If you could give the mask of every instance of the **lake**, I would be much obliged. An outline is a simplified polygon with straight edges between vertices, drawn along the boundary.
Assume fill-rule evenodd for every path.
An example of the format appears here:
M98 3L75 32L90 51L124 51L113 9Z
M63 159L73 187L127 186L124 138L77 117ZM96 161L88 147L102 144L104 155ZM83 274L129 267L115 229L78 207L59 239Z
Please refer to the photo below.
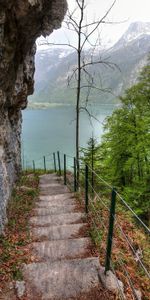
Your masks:
M75 107L71 106L61 106L57 107L52 107L48 109L34 109L30 110L28 109L23 111L22 143L22 152L23 162L24 166L32 166L32 160L35 160L36 167L41 167L43 164L43 156L46 156L47 163L49 168L53 167L52 160L52 156L49 156L50 153L58 151L58 150L71 156L75 156ZM110 105L100 105L92 107L92 112L94 116L98 119L98 121L94 119L90 120L86 112L82 112L80 115L80 146L82 147L86 146L87 142L92 135L97 138L99 142L103 132L103 122L106 117L112 113L114 106Z

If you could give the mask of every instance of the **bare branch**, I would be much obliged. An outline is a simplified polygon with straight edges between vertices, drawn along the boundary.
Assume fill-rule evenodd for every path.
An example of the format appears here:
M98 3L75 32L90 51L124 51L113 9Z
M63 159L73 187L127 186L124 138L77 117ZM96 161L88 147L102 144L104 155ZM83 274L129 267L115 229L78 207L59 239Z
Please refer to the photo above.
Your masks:
M80 112L82 110L86 111L90 119L92 118L96 120L98 123L103 124L91 113L90 113L88 109L86 108L88 107L81 106L80 108ZM92 126L93 128L93 123Z
M73 16L74 13L70 13L68 9L68 14L69 12L68 16L67 14L68 20L64 21L67 23L69 19L69 23L71 19L72 23L73 25L74 23L74 27L75 25L78 30L79 25L76 21L74 17Z
M107 88L100 88L96 86L92 85L94 86L91 86L91 89L93 89L106 93L111 93L112 95L111 89ZM81 89L87 88L90 86L88 85L83 85L82 84Z
M48 41L44 43L40 43L40 45L45 45L58 46L67 46L72 48L76 50L77 52L77 48L69 43L60 43L48 42Z
M88 38L87 40L88 44L92 47L98 46L97 45L97 40L99 39L97 39L95 44L92 44L90 40ZM87 33L86 33L82 31L81 32L82 36L84 36L86 38L87 37Z
M79 25L79 34L80 34L82 26L82 24L84 16L84 0L82 0L81 11L81 15ZM77 2L79 1L77 0L76 0Z
M78 69L77 67L76 69L74 69L70 77L68 75L68 80L67 78L68 82L68 86L69 86L72 79ZM76 79L76 76L75 77Z
M82 9L82 7L79 2L79 0L76 0L76 2L79 8Z
M91 86L94 82L94 78L84 67L83 70L88 77L90 80L91 78L91 81L87 79L88 82Z
M83 49L84 46L87 40L88 38L89 40L89 38L96 30L99 26L105 19L115 4L116 2L116 0L114 0L112 4L105 14L98 22L96 25L90 32L87 36L82 44L81 50L82 49Z
M78 29L73 22L69 21L65 21L63 22L67 25L67 29L70 31L76 32L78 35ZM71 28L72 25L73 28ZM64 28L66 28L65 26Z
M121 24L122 24L128 21L127 18L126 20L117 22L118 21L106 21L102 20L101 23L102 24L111 25L114 24L112 25L116 24L114 25ZM86 28L94 25L99 24L100 21L96 20L98 21L94 21L94 22L83 25L82 28Z
M81 70L82 69L86 67L91 65L102 64L114 70L116 68L120 70L118 66L117 65L117 64L111 62L100 60L96 61L93 61L85 63L81 66Z
M89 80L88 83L89 85L93 84L94 80L94 78L86 69L87 65L88 66L99 64L103 64L106 67L108 67L112 69L113 71L115 68L118 69L120 71L121 71L119 67L118 68L117 64L107 61L101 60L101 59L97 61L93 61L91 57L91 61L86 63L83 61L82 65L80 66L80 70L82 70L87 74L90 79L91 77L91 83ZM73 71L72 75L69 77L68 78L68 85L69 85L73 77L79 69L77 66Z

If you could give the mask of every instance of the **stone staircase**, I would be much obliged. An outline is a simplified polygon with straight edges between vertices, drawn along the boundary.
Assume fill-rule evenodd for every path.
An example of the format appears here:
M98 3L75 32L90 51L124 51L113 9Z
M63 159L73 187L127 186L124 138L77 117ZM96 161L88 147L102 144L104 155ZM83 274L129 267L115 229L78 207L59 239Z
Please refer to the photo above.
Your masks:
M77 206L73 194L69 192L68 188L61 183L55 174L47 174L40 177L40 195L34 210L34 216L30 217L31 231L33 237L32 250L32 254L37 258L37 262L26 265L23 268L23 275L25 282L27 299L38 300L38 299L45 300L57 299L61 300L66 299L108 299L104 296L96 298L96 296L90 297L91 291L101 289L98 272L99 268L99 261L98 257L92 257L91 252L91 240L85 235L86 231L85 214L81 212L77 212Z

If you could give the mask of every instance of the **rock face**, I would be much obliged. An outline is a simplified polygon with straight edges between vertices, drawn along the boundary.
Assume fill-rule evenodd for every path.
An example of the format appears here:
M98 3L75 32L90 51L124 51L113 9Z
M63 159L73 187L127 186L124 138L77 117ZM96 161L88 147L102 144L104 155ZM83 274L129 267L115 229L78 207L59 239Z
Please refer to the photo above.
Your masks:
M0 0L0 233L2 233L7 219L6 214L6 208L14 183L17 178L21 168L21 110L25 108L27 104L27 96L33 93L34 87L34 82L33 78L34 72L34 57L36 49L35 44L36 38L41 35L45 36L50 33L55 29L59 28L64 17L67 7L66 0Z

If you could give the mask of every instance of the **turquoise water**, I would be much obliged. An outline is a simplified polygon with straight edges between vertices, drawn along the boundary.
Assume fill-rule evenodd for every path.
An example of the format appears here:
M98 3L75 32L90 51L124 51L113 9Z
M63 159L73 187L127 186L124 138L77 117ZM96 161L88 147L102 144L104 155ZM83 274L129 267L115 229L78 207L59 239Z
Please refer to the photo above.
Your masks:
M73 157L75 153L75 108L72 106L63 106L61 107L54 107L47 109L43 109L27 110L23 111L23 117L22 140L22 152L23 162L24 166L28 165L28 166L32 165L32 160L35 160L36 164L36 167L40 167L43 163L43 155L47 155L46 156L48 167L51 167L52 163L52 156L47 156L51 153L59 150L63 153L66 153ZM103 122L106 116L112 114L113 106L106 105L104 106L93 107L92 111L93 115L99 120L99 122L93 119L90 120L86 112L80 114L80 146L82 147L86 145L88 140L93 134L99 142L103 131Z

